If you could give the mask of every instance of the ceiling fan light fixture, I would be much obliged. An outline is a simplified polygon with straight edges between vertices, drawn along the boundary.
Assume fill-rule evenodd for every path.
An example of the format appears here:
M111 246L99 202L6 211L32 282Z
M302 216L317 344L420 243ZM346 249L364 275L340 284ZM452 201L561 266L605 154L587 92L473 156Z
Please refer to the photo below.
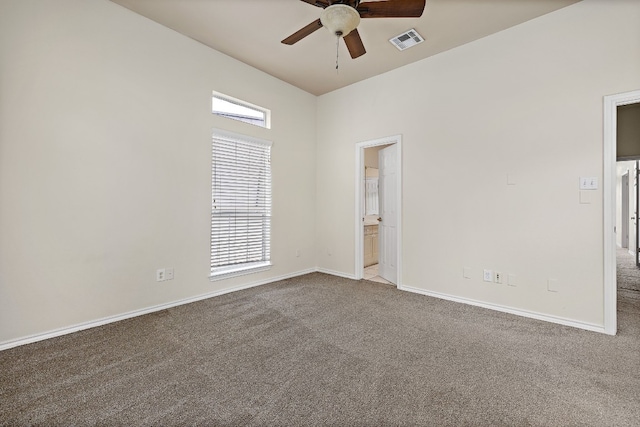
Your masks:
M344 37L353 31L358 25L360 21L360 16L357 10L350 6L342 4L334 4L324 9L321 15L320 20L323 26L327 28L332 33L339 37Z

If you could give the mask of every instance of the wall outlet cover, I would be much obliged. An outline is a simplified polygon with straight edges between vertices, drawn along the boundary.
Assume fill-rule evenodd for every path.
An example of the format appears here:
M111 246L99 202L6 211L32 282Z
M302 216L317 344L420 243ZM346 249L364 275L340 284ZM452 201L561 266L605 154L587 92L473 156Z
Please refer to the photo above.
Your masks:
M492 282L493 280L493 274L492 270L483 269L483 280L486 282Z
M580 190L579 195L579 200L580 204L591 204L592 202L592 196L593 192L589 190Z
M494 275L494 279L495 283L502 284L503 282L503 274L500 272L495 272Z

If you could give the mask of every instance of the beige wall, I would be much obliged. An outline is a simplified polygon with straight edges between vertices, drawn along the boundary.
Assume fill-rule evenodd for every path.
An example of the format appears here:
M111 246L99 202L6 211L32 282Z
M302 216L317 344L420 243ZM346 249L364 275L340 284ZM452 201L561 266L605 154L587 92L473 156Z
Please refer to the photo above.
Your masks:
M378 169L379 167L378 152L389 145L383 145L379 146L369 147L364 149L364 162L365 168L374 168Z
M317 200L318 262L320 268L354 275L354 143L402 133L403 159L403 257L402 284L416 289L593 325L603 326L603 217L602 188L584 194L592 203L580 204L579 176L596 176L602 184L603 152L603 96L640 89L640 1L585 1L450 51L320 97L318 103L318 172L330 168L335 172L318 180ZM483 267L516 276L517 286L490 284L482 281ZM559 292L548 292L547 279L558 279ZM472 268L473 279L463 279L462 267ZM507 174L511 174L516 184L507 186ZM353 123L368 123L363 128Z
M237 286L315 268L315 97L167 29L106 0L2 0L0 10L0 343ZM273 221L272 248L273 268L268 272L217 282L208 281L211 189L211 133L214 126L273 141ZM211 115L212 89L272 110L271 131ZM174 267L175 280L155 282L156 268Z
M617 154L618 158L640 158L640 104L631 104L617 107Z
M402 133L403 165L404 286L602 325L602 190L591 191L592 204L579 204L578 176L602 176L602 96L640 88L640 4L635 0L611 2L589 0L412 65L322 96L318 99L105 0L3 0L0 11L0 343L242 285L317 268L354 275L354 143ZM211 133L213 126L273 141L273 270L218 282L208 281ZM210 97L212 89L273 110L271 131L210 115ZM480 280L483 267L518 276L518 287L486 284ZM174 281L155 282L156 268L175 267ZM558 278L560 291L552 294L546 290L546 278ZM462 267L472 268L474 279L462 280ZM513 176L517 185L506 185L507 173Z

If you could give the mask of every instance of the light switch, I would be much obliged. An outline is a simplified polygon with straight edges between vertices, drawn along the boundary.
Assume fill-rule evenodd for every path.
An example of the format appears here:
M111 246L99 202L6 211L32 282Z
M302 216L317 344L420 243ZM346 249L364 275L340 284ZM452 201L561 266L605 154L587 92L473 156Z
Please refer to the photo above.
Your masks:
M580 177L580 190L596 190L598 187L598 178L596 177Z

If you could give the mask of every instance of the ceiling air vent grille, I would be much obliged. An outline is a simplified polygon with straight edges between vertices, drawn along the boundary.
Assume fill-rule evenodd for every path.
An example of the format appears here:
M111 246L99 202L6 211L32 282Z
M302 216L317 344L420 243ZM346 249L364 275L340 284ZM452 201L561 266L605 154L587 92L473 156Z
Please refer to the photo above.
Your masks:
M392 44L400 50L404 50L423 42L424 38L417 33L415 29L411 29L389 40Z

